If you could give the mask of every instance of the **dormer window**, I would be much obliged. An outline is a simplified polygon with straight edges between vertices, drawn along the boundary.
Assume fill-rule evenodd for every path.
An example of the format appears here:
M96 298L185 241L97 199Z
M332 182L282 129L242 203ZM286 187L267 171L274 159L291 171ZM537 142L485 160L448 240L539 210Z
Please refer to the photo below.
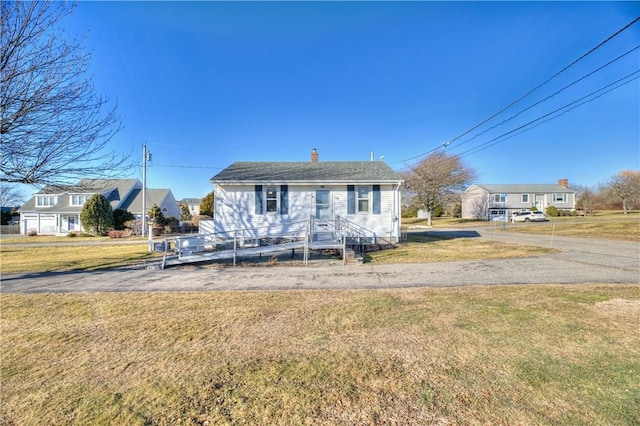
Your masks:
M50 207L55 205L57 201L56 200L56 196L50 196L38 195L40 196L36 196L36 206L39 207Z
M87 201L90 196L88 195L71 195L71 203L70 201L71 206L81 206Z

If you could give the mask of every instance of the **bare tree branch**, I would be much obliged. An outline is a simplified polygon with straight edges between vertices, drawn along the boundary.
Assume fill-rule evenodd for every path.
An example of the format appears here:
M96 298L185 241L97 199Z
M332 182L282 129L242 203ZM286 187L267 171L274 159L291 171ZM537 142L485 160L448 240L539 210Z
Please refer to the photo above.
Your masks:
M580 185L572 185L572 189L576 190L576 207L583 211L584 216L586 216L593 211L598 203L602 201L601 191L592 187Z
M475 219L484 220L489 220L489 194L484 194L486 195L480 197L474 198L472 203L471 210L472 214Z
M401 173L405 181L405 186L413 198L412 202L419 209L426 210L429 224L431 226L432 214L437 205L445 203L448 197L456 193L461 193L469 183L475 179L476 174L474 170L463 164L459 156L449 155L444 152L434 152L420 162Z
M612 177L608 185L609 193L616 199L623 202L622 203L624 214L628 214L629 209L631 209L640 198L640 171L623 171Z
M19 206L24 202L24 198L22 194L16 186L11 184L0 182L0 206L5 207L15 207Z
M84 178L117 177L129 167L128 156L109 149L108 144L121 127L121 122L116 113L116 106L108 107L106 99L96 95L92 84L85 74L91 55L82 48L80 39L67 37L58 23L75 9L75 5L57 2L36 2L2 1L0 8L0 23L2 28L0 48L0 71L2 78L0 89L0 132L1 154L0 181L38 185L60 185Z

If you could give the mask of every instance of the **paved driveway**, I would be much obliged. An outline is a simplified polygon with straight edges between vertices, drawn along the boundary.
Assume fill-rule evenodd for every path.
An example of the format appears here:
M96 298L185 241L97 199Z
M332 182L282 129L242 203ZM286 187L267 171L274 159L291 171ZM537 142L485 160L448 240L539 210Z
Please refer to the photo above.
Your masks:
M640 243L575 238L542 236L495 232L490 227L475 230L436 230L427 232L447 233L450 237L481 238L530 245L559 248L561 253L529 258L417 264L346 266L338 265L299 267L259 267L213 268L192 266L187 268L159 270L135 269L116 269L93 272L49 273L4 275L1 280L2 293L152 291L262 290L313 289L356 289L507 284L640 283Z

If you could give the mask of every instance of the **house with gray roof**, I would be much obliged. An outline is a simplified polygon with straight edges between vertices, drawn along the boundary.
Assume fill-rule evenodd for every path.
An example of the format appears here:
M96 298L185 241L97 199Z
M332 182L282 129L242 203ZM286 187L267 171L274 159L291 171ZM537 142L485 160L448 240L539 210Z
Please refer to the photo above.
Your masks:
M527 211L533 208L543 212L550 206L555 206L558 210L575 211L576 195L575 190L569 189L568 179L560 179L557 184L473 184L462 195L462 217L469 219L482 219L491 220L504 217L509 218L514 213Z
M402 178L383 161L345 161L319 162L317 150L313 149L310 162L235 162L213 177L211 181L214 186L214 232L230 232L236 230L263 229L306 220L312 217L318 220L331 221L339 217L382 237L397 241L400 235L401 193Z
M183 198L183 199L179 201L181 203L186 206L187 206L189 213L193 216L199 215L200 213L200 205L202 202L202 198Z
M25 234L33 230L39 234L65 234L72 231L84 231L79 217L84 204L91 196L97 193L104 195L110 203L113 210L122 209L130 212L137 218L142 218L143 211L142 204L142 183L136 179L83 179L76 185L61 187L46 187L37 193L19 209L20 217L20 233ZM180 213L175 199L170 189L146 189L146 196L147 200L146 205L148 211L154 203L161 208L165 217L173 216L179 218Z

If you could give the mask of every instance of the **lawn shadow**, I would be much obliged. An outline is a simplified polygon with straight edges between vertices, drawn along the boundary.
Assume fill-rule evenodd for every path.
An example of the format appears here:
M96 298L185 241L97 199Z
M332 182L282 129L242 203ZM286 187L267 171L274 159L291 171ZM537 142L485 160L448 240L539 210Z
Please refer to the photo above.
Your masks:
M407 233L406 242L415 242L419 243L446 240L466 238L477 238L482 236L477 231L473 230L461 230L432 230L416 232L411 232Z
M108 266L108 264L102 265L98 267L89 269L84 268L80 268L63 271L50 271L28 272L19 272L8 274L3 273L0 282L4 283L17 280L32 279L62 276L68 276L92 274L93 275L100 275L104 273L119 272L125 272L138 269L146 269L158 267L161 261L157 259L150 259L147 262L141 261L124 266Z

